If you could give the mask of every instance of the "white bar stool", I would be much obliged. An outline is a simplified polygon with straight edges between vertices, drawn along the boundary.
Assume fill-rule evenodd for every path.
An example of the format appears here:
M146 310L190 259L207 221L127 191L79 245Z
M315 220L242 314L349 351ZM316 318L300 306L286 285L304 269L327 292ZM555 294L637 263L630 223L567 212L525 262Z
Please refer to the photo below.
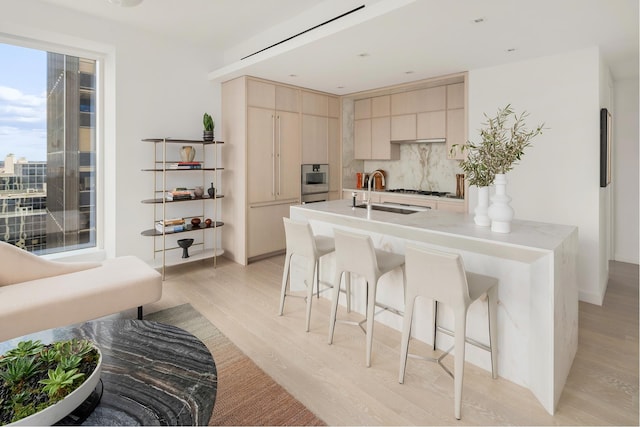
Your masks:
M404 256L374 248L371 236L334 229L336 257L336 273L334 281L332 305L330 319L328 344L332 344L336 320L339 292L339 286L343 272L354 273L365 278L367 284L366 333L366 366L371 367L371 358L375 309L376 305L401 315L401 312L384 305L376 303L376 289L379 278L398 267L403 267L405 262Z
M465 341L491 352L492 377L497 379L497 316L498 280L492 277L466 272L460 255L422 248L408 244L405 251L406 267L405 312L402 335L400 361L399 383L403 384L404 380L415 299L420 296L434 300L433 318L434 332L433 349L436 350L436 336L438 331L454 336L455 361L454 368L455 376L439 362L452 350L450 349L437 359L423 358L438 363L454 380L454 391L455 399L454 406L455 418L460 419L465 353ZM466 338L466 318L469 305L478 300L488 301L489 347ZM437 325L437 305L439 301L453 308L455 320L453 333Z
M319 262L321 257L335 251L334 239L327 236L314 236L313 232L309 223L296 221L283 217L286 241L286 250L280 301L279 315L283 316L285 297L294 295L288 295L290 284L290 276L291 258L294 254L305 258L307 262L306 267L306 277L304 282L307 287L306 306L306 331L308 332L310 328L310 322L314 280L315 276L318 297L320 292L320 288ZM347 286L347 294L350 290Z

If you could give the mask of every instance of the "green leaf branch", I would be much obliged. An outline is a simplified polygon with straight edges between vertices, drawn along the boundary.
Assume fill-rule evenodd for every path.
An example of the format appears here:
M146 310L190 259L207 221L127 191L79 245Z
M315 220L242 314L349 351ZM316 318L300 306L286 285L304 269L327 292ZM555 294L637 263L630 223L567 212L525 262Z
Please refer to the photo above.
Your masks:
M531 145L531 140L542 132L545 124L540 124L534 130L529 130L524 126L528 113L523 111L520 115L516 114L509 103L505 108L499 109L495 117L490 117L485 114L487 121L483 123L484 127L480 129L481 142L477 144L469 141L463 145L458 144L452 145L451 152L453 155L458 149L462 152L467 151L467 157L459 162L459 166L464 171L470 185L474 185L479 187L491 185L496 174L503 174L509 172L522 158L525 149Z

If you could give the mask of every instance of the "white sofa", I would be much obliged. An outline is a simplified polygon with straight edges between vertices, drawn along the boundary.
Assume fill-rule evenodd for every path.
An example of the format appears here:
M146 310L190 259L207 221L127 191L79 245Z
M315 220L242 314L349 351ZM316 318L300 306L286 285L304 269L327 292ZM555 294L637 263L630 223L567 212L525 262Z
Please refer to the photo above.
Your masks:
M90 320L138 307L138 317L142 316L142 306L160 300L162 292L162 279L158 272L136 257L126 256L107 260L101 263L87 262L57 262L44 259L10 244L0 241L0 342L38 331L69 325Z

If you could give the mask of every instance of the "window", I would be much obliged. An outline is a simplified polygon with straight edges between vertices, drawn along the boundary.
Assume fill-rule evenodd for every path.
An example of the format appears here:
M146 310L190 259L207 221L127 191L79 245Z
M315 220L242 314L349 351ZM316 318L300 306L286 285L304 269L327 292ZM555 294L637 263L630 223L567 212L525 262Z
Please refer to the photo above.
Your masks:
M96 246L96 68L97 60L19 47L0 43L0 63L12 65L0 68L0 239L40 255Z

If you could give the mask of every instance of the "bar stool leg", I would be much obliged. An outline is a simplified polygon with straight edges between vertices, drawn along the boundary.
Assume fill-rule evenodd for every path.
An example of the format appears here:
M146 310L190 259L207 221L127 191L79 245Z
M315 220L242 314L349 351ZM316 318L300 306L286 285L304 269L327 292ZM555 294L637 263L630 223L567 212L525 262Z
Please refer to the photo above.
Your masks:
M306 332L309 332L310 328L310 321L313 295L314 283L314 278L317 266L316 261L308 259L306 269L308 275L305 283L307 286L306 311Z
M407 295L406 299L407 303L405 305L405 312L403 320L403 325L401 343L400 362L399 379L399 383L403 385L405 375L407 358L408 356L408 348L412 323L412 319L416 295Z
M346 300L346 305L347 313L351 313L351 274L352 273L348 272L345 276L345 280Z
M315 264L316 274L315 278L316 282L316 289L317 287L316 293L317 299L319 299L320 291L319 287L320 285L320 259L319 257Z
M335 327L337 312L338 302L340 290L340 284L342 273L342 271L336 271L336 273L334 281L334 285L332 291L332 302L330 316L328 340L328 344L332 344Z
M455 312L455 340L454 387L455 405L454 409L455 413L455 418L459 420L461 416L462 389L464 372L465 352L466 324L466 308L464 308Z
M438 304L437 300L434 299L432 305L432 314L433 336L433 351L437 350L437 327L438 329L437 318Z
M497 379L498 375L497 362L498 362L497 349L497 312L498 290L496 285L489 290L487 299L488 307L489 329L489 336L491 352L492 374L492 379Z
M371 358L373 338L374 321L376 301L376 282L372 280L368 280L367 283L368 296L367 307L366 340L367 349L366 347L366 366L369 367L371 366Z
M285 263L283 273L280 301L279 314L281 317L283 314L285 298L289 287L290 262L292 254L287 251L285 257Z

